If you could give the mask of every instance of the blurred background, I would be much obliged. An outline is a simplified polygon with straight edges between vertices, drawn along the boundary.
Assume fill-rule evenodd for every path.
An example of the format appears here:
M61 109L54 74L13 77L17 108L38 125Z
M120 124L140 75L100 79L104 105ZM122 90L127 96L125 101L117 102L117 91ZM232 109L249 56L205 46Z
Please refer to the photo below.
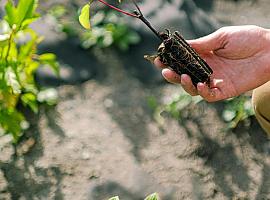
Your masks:
M46 91L37 95L39 110L35 112L24 106L24 97L15 106L23 115L29 125L17 135L11 137L9 130L0 134L0 200L18 199L22 200L53 199L103 200L117 195L124 200L141 200L149 194L156 192L165 200L195 199L270 199L270 143L254 117L249 93L237 98L210 104L197 97L191 97L181 90L179 86L165 82L156 68L142 57L146 54L155 54L160 42L140 21L114 12L96 1L92 2L91 15L92 31L85 30L78 24L78 11L88 1L78 0L43 0L38 3L37 11L41 16L29 27L44 39L37 45L37 54L46 55L33 75L38 89ZM268 0L142 0L137 2L145 16L158 31L168 28L172 31L180 31L186 39L197 38L208 34L223 26L252 24L270 29L270 5ZM1 7L0 14L2 20L6 14L3 7L8 1L0 0ZM133 4L124 3L121 7L125 10L134 10ZM52 53L56 55L57 64L51 62ZM53 72L57 65L59 75ZM112 4L117 5L117 1L110 0ZM33 104L26 104L33 110Z

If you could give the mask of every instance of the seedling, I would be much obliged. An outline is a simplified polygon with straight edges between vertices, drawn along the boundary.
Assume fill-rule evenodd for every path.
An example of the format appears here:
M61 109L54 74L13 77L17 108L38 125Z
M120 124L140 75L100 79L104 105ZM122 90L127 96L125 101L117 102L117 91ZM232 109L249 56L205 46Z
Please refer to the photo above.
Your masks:
M154 193L150 195L145 198L144 200L160 200L160 199L157 193ZM113 197L108 200L119 200L121 199L117 196Z
M202 59L194 49L190 46L179 32L172 33L167 29L165 33L163 32L158 32L150 23L144 16L140 9L135 0L131 0L134 5L135 5L136 9L134 12L128 12L114 6L108 3L103 0L96 0L116 11L128 16L141 20L154 34L161 42L161 44L158 49L157 55L153 56L145 56L146 59L151 60L159 56L160 60L178 74L187 74L191 77L192 81L195 86L200 82L210 84L210 77L213 72L206 62ZM82 26L87 29L91 29L90 20L90 8L92 1L91 1L82 8L79 20Z

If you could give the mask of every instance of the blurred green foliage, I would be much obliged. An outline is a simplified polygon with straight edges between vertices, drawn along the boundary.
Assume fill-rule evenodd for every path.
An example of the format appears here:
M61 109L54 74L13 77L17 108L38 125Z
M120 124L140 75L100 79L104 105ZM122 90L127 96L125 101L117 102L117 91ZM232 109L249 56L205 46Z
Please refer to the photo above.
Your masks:
M46 102L50 104L54 104L56 100L57 94L53 89L49 90L40 91L37 86L34 77L35 72L39 66L44 65L51 67L58 74L58 66L55 55L50 53L46 53L41 55L37 55L37 46L42 40L33 29L28 26L40 16L36 13L37 1L33 0L19 0L17 5L14 5L13 1L8 1L5 6L5 18L0 20L0 135L7 134L12 134L14 142L17 142L23 131L29 127L29 125L24 116L17 108L19 103L30 108L33 112L37 113L39 103Z
M64 32L69 36L74 36L79 38L81 45L84 49L89 49L93 47L103 48L112 47L116 47L116 48L124 51L128 50L130 46L136 44L140 41L140 37L138 33L128 26L124 16L118 13L107 8L99 9L96 13L91 15L91 30L87 30L83 29L79 23L78 18L78 12L72 17L70 16L70 12L67 11L68 8L64 6L59 4L52 7L49 12L49 15L54 18L58 25L58 30Z
M160 198L159 198L157 193L154 193L150 195L145 198L144 200L160 200ZM119 200L121 199L117 196L113 197L108 200Z
M97 46L101 48L107 48L105 47L115 46L121 50L128 50L130 45L138 43L140 39L139 35L128 27L123 18L119 14L114 11L98 11L92 18L92 30L86 32L81 36L82 46L85 48L89 48L93 46Z
M149 107L153 110L154 114L153 115L155 120L162 126L164 125L165 117L163 116L168 116L176 120L181 120L182 118L181 111L182 111L189 106L192 105L196 104L202 101L202 98L198 96L194 97L190 96L190 95L183 91L178 94L174 96L172 96L164 103L158 102L158 100L153 96L148 97L148 100L147 100Z
M245 120L254 115L254 110L252 106L251 100L249 96L245 96L244 95L226 100L225 105L225 107L222 114L223 119L228 123L228 127L232 129L236 127L239 123L240 122Z
M182 111L192 105L196 105L204 99L198 96L193 97L188 94L184 92L180 92L180 94L172 97L166 103L162 103L158 102L156 98L152 96L148 97L148 104L150 108L154 111L154 118L160 125L164 124L165 117L163 116L168 116L177 120L181 120L183 116L181 115ZM227 128L232 129L236 128L238 124L242 121L246 120L250 117L254 115L254 111L252 106L251 99L249 96L242 95L242 96L237 97L226 100L223 103L224 108L221 114L222 119L227 123Z

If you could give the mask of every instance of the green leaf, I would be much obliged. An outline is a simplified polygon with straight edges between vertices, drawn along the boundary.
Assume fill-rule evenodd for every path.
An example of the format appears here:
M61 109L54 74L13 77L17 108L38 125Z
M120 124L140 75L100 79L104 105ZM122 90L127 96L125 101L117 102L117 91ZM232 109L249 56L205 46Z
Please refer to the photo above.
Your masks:
M9 40L10 36L9 34L2 34L4 35L0 35L0 47L3 47L7 45Z
M120 200L119 197L120 196L116 196L109 199L110 200Z
M25 106L29 106L34 113L37 113L38 111L38 106L37 102L36 95L35 95L32 93L26 93L22 95L21 98L22 102Z
M58 93L56 89L52 88L49 88L39 92L37 96L37 100L42 103L47 103L49 105L55 105L57 103L59 96L58 98Z
M91 5L87 4L82 8L79 18L79 21L82 26L86 29L90 29L91 28L90 21L90 6Z
M155 194L152 194L146 197L145 200L159 200L158 194L157 193L153 193Z
M135 32L129 32L131 33L127 34L127 38L129 43L131 44L135 44L139 42L140 40L140 36Z
M1 20L0 23L0 34L10 34L11 33L11 29L7 21L3 20Z
M152 110L156 110L157 109L159 104L158 103L157 99L153 96L149 96L147 99L147 102L149 106Z
M55 18L59 18L64 16L64 15L68 13L67 7L66 9L64 5L57 5L53 7L49 10L49 14L55 17Z
M14 5L11 0L9 0L5 7L6 13L6 17L5 17L11 28L15 23L20 29L24 28L38 17L35 15L35 11L37 6L37 0L19 0L17 8Z
M91 18L91 22L93 26L96 26L102 23L102 21L103 23L106 16L104 11L100 11L98 12L93 16Z
M36 71L40 64L37 62L30 62L32 63L28 64L25 70L26 75L32 78L33 73Z
M34 112L38 112L39 100L43 98L43 102L53 106L57 101L58 96L56 91L52 89L47 91L40 93L35 80L34 73L37 68L43 64L49 65L56 70L58 70L58 65L54 54L42 54L40 57L36 55L37 49L37 44L41 42L41 37L39 37L35 30L27 26L37 19L38 15L35 11L37 7L37 0L5 0L5 13L4 20L0 19L0 69L0 134L9 134L13 136L14 142L18 141L24 130L29 127L29 123L27 123L22 113L17 110L18 101L24 105L30 107Z
M0 124L3 129L8 133L11 133L13 137L13 142L16 143L21 135L22 134L22 130L21 125L20 127L21 122L25 120L23 114L14 109L2 109L4 110L0 110Z
M41 16L37 15L31 18L25 19L21 24L22 29L24 29L30 24L37 20L37 19Z
M51 53L47 53L40 55L39 58L40 63L43 64L48 65L58 76L59 74L59 65L57 61L56 63L56 58L55 54Z
M45 62L51 61L55 61L56 57L55 54L51 53L47 53L43 54L39 56L39 60L44 62L47 61Z
M21 87L18 81L15 73L11 67L8 67L8 68L5 73L5 76L6 84L12 88L14 94L20 94L21 92Z
M6 5L5 8L6 14L5 18L8 23L9 23L10 27L12 27L13 23L14 25L16 21L17 11L13 4L14 3L10 0L9 0Z
M21 25L23 21L27 19L32 18L33 14L34 16L34 11L36 7L36 1L34 0L19 0L18 6L17 9L17 15L18 13L17 18L18 18L17 20L17 24L20 25Z

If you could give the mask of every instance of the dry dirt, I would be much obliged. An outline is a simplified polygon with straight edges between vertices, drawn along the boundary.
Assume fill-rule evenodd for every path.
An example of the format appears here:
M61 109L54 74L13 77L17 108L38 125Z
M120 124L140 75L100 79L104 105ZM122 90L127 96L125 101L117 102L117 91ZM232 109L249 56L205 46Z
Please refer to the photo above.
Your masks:
M104 53L96 52L96 56L106 73L84 83L75 85L65 85L58 87L61 102L54 108L43 108L38 116L33 117L33 126L16 149L7 142L8 138L4 137L0 138L0 200L8 199L33 200L40 199L73 200L102 200L118 194L124 200L140 200L149 193L158 192L164 200L199 199L257 199L270 199L270 144L254 118L249 126L242 124L233 131L225 131L226 125L220 117L222 103L210 104L203 102L186 110L183 114L183 120L181 124L167 117L162 130L153 118L151 110L147 104L147 98L152 95L163 101L181 90L176 86L162 83L150 84L141 81L130 73L121 61L121 57L112 50L108 50ZM253 5L249 0L238 2L217 0L209 13L221 22L227 24L255 24L270 28L270 6L268 0L259 0Z

